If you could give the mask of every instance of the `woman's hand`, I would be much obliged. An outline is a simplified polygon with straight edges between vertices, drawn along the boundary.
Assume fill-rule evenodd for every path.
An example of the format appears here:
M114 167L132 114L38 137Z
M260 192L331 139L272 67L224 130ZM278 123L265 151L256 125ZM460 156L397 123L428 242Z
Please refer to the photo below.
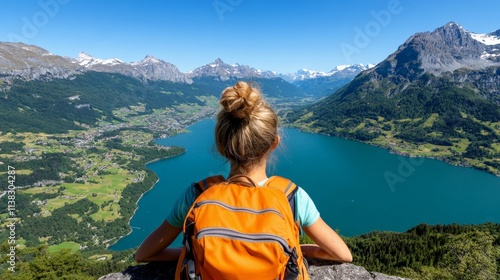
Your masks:
M180 254L182 248L167 248L183 229L179 227L175 227L171 225L165 220L162 224L151 233L138 248L135 255L135 261L138 262L161 261L172 261L177 260Z

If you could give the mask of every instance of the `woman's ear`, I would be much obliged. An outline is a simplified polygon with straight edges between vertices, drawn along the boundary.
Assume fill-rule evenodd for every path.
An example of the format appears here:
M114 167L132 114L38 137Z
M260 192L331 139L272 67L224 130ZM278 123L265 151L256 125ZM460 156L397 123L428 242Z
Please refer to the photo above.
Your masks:
M279 145L280 141L280 136L278 135L276 135L275 141L273 143L271 147L271 150L273 150Z

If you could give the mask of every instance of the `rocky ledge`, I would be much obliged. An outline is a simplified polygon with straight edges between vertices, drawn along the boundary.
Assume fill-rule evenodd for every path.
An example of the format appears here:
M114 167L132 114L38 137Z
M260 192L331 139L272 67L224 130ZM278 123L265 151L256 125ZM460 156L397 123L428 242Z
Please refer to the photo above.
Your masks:
M316 262L310 265L309 270L311 276L311 280L369 280L373 279L378 280L404 280L404 278L390 276L380 273L367 271L365 268L351 264L338 264L330 262ZM175 263L169 262L152 262L144 265L130 266L125 271L106 275L99 278L99 280L139 280L174 279L175 267Z

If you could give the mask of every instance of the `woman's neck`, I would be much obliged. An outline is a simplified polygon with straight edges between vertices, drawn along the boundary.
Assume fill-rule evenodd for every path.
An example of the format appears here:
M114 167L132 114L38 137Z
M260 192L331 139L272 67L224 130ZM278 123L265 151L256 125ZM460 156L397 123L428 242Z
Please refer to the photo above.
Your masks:
M266 160L262 160L259 164L252 166L244 175L248 176L249 177L255 182L259 182L263 181L267 179L266 168ZM242 174L242 168L239 166L235 164L231 164L231 168L230 172L229 177L231 177L235 175Z

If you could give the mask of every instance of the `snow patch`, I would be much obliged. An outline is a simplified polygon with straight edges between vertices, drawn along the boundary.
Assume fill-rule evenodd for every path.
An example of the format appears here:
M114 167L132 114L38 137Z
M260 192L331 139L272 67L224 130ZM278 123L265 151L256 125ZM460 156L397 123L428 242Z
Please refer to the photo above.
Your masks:
M294 73L287 74L281 75L292 81L296 81L316 78L323 77L327 77L340 74L341 75L344 73L350 75L349 73L353 73L363 71L367 69L371 68L375 66L374 64L368 64L366 67L362 64L355 64L351 65L339 65L333 68L331 71L327 72L312 70L307 69L303 68Z
M500 39L499 37L487 34L482 34L470 33L471 37L476 40L486 45L495 45L500 44Z
M479 57L482 59L488 60L486 59L491 58L499 57L500 55L500 54L493 54L485 52L483 52L483 54Z
M161 63L161 61L155 57L150 55L147 55L145 58L138 62L132 62L131 65L134 66L139 65L154 64Z
M101 64L113 66L114 65L120 64L124 63L120 60L116 58L110 58L112 59L108 59L100 62L103 63Z
M347 68L353 66L351 65L338 65L337 67L336 65L336 70L341 71Z
M122 64L124 63L120 59L114 58L104 60L96 58L93 57L83 52L82 52L78 54L77 62L82 66L87 67L88 67L96 65L104 65L113 66L115 65Z

